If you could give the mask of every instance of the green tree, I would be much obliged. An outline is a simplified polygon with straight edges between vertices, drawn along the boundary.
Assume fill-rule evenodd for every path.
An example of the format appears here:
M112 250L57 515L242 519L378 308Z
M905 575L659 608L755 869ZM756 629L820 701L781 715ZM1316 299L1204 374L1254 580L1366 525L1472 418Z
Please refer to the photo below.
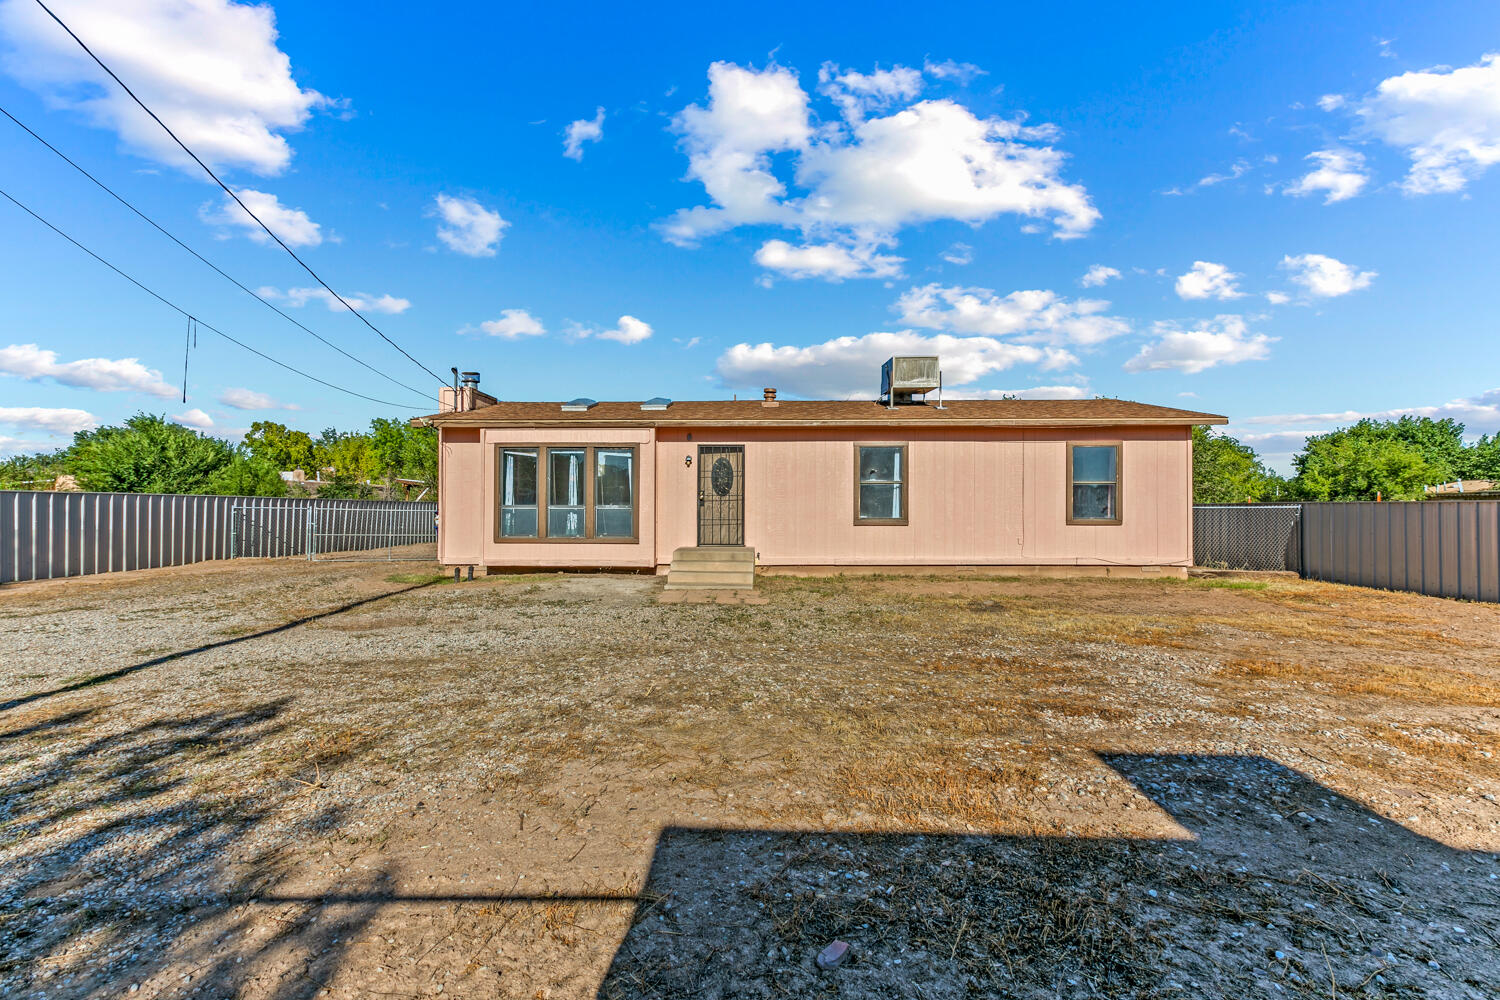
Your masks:
M1488 480L1500 482L1500 433L1480 437L1475 444L1465 449L1455 470L1455 478Z
M397 418L375 418L371 423L370 439L374 460L380 471L378 475L388 483L397 478L421 480L430 490L435 490L437 475L437 435L434 429L427 427L413 427L408 420Z
M207 491L209 484L233 462L237 450L226 441L204 436L160 416L138 413L121 425L77 433L64 461L83 489L141 493L199 493Z
M288 494L287 483L280 477L280 468L265 459L256 457L246 449L238 449L230 461L211 476L204 488L198 492L226 496L284 496Z
M315 472L318 466L316 449L313 439L305 431L291 430L282 424L270 421L255 421L245 436L244 444L256 458L267 461L279 471L289 471L300 468L309 473Z
M318 489L317 497L327 499L373 499L377 495L374 487L345 471L336 471L330 480Z
M66 471L61 451L50 454L16 455L0 461L0 489L25 490L46 490L51 488L57 477Z
M1421 498L1423 486L1442 481L1446 470L1426 457L1417 445L1393 436L1367 433L1355 426L1308 438L1301 453L1293 459L1297 472L1293 482L1295 493L1304 499L1346 501L1383 499L1396 500Z
M1258 502L1277 499L1287 491L1283 478L1265 467L1253 448L1228 435L1212 432L1204 426L1195 426L1192 431L1193 451L1193 498L1195 503Z

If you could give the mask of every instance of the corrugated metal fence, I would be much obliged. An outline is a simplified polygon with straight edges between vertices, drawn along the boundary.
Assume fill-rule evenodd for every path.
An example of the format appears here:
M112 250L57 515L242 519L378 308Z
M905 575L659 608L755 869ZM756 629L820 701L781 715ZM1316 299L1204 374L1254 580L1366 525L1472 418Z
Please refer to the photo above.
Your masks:
M1500 603L1500 501L1421 501L1417 502L1304 503L1302 523L1303 576L1311 579Z
M1194 507L1194 557L1198 565L1248 569L1297 570L1304 578L1465 599L1500 602L1500 501L1417 501L1413 502L1324 502L1287 505L1199 505Z
M310 518L337 516L346 520L359 511L395 511L429 525L438 508L432 503L145 494L0 491L0 583L179 565L240 555L271 556L307 555ZM373 534L363 540L347 536L340 544L343 549L388 547L391 539Z

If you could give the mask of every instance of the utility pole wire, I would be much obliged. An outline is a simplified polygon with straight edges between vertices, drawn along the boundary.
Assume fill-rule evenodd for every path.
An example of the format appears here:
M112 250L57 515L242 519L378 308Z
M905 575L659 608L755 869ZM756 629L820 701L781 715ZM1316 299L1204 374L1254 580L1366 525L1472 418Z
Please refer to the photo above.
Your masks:
M135 286L199 326L286 370L329 388L370 402L402 409L417 410L421 408L370 397L318 378L283 362L249 345L203 321L125 272L38 214L4 190L0 188L0 196L4 198L64 239Z
M442 384L447 385L443 379L419 361L372 323L341 296L304 261L274 232L244 204L240 197L221 180L216 173L183 142L78 36L41 0L36 0L38 6L68 34L132 99L144 111L165 131L181 149L209 175L211 179L290 256L315 280L367 326L414 364Z
M313 331L260 294L240 282L167 230L17 118L2 106L0 112L41 144L173 242L240 289L316 339L365 368L398 386L424 398L426 394L381 371Z

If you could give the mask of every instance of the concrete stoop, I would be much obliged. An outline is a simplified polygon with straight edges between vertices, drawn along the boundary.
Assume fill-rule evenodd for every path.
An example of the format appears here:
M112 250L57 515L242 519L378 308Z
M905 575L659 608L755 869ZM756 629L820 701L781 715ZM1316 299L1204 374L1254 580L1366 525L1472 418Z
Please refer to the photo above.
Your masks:
M675 551L664 589L668 591L683 590L754 590L755 554L753 548L738 546L701 546L680 548Z

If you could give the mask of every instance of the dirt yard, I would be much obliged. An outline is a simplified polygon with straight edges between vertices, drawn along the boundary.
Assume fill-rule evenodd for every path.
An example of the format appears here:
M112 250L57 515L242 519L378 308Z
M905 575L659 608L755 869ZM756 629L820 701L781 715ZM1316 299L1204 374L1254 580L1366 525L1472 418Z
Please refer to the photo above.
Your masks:
M0 997L768 997L1497 997L1500 971L1500 607L1278 579L1074 581L937 578L763 579L764 605L662 604L657 578L585 576L496 577L455 585L412 564L226 563L0 588ZM852 945L843 965L823 972L813 958L835 938Z

